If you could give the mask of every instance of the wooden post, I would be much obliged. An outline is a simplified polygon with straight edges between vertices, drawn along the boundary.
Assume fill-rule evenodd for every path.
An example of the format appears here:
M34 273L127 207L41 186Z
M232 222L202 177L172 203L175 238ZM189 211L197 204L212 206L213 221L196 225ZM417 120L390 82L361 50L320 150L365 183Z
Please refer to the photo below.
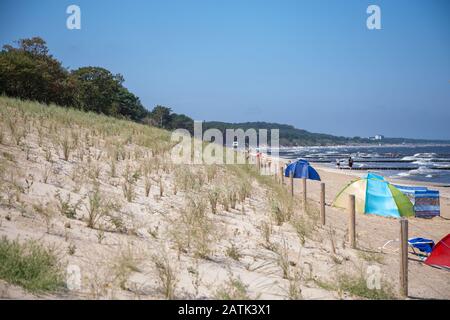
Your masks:
M294 194L294 181L293 177L294 173L292 170L289 175L290 183L290 189L291 195L293 198Z
M404 297L408 297L408 221L405 217L400 220L400 294Z
M320 202L320 212L321 222L324 227L325 223L325 183L321 183L321 187Z
M306 213L307 203L307 182L306 178L302 178L302 188L303 194L302 192L303 202L303 209Z
M355 196L353 195L349 195L349 240L351 248L355 249L356 247L356 241L355 222Z

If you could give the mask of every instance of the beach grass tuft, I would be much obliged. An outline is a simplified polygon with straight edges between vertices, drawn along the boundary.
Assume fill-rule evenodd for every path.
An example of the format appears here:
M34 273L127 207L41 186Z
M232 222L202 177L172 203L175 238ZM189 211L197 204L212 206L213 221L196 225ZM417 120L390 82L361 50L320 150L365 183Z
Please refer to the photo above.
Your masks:
M48 292L54 292L64 288L63 274L61 265L58 257L53 249L46 248L36 242L30 240L20 244L18 240L9 241L5 236L0 239L0 278L12 284L20 286L33 293Z

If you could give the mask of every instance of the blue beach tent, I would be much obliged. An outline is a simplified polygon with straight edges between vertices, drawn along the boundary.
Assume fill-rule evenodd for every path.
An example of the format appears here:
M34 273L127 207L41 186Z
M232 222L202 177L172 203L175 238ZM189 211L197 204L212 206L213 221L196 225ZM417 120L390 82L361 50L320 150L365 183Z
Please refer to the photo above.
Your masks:
M355 204L357 213L372 214L388 217L397 217L395 218L414 216L413 205L407 196L387 181L381 176L369 172L365 177L353 181L342 190L336 197L333 203L334 207L342 208L346 209L348 205L348 195L355 195Z
M310 165L308 161L304 160L298 160L288 165L285 170L285 177L289 177L291 172L293 172L293 177L296 178L305 178L307 179L320 181L321 180L319 175L315 169Z

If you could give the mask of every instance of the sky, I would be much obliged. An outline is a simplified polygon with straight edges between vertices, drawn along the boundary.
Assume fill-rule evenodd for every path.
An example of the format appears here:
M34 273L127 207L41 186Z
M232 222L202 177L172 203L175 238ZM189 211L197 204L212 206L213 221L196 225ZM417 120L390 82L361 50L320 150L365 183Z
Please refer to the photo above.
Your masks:
M125 86L139 97L148 110L158 104L171 107L175 112L187 114L196 120L212 120L232 122L261 121L286 123L309 131L348 136L369 136L380 134L391 137L450 139L450 0L397 0L393 1L367 0L177 0L152 1L84 0L0 0L0 45L10 44L17 39L38 36L46 40L51 53L67 67L73 69L83 66L100 66L125 76ZM70 30L66 28L67 8L72 3L81 8L81 30ZM366 8L373 3L381 8L381 30L368 30Z

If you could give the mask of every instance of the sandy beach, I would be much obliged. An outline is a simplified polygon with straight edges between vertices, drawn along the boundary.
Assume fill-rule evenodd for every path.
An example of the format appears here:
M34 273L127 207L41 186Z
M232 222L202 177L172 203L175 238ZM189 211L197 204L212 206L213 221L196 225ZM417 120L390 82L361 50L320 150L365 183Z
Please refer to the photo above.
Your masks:
M431 239L437 242L450 232L450 188L436 186L432 184L425 184L419 181L404 180L394 179L395 183L414 186L426 186L432 189L440 191L441 216L431 219L409 218L409 237L422 237ZM410 286L411 296L420 297L434 292L431 296L438 297L440 292L443 298L450 298L450 280L448 272L430 267L424 264L413 255L410 249L409 261L410 273ZM349 183L359 177L363 176L366 172L334 169L318 165L314 165L326 186L326 224L344 232L347 225L347 212L332 207L331 205L338 192ZM400 229L399 220L370 215L356 214L356 227L358 246L372 250L379 250L388 240L398 240ZM398 242L393 242L383 250L387 259L383 271L391 275L393 279L398 278L398 265L399 261L398 252ZM308 198L316 202L320 201L320 183L315 181L308 181L307 188ZM300 196L301 190L301 181L296 180L294 184L295 193Z
M340 186L347 184L356 178L364 176L368 171L360 171L342 170L331 168L318 164L314 164L314 167L318 169L324 182L329 181L331 182L331 191L334 195L343 188ZM441 217L443 218L450 219L450 187L446 187L435 183L430 183L405 179L397 178L394 179L388 178L388 181L394 184L409 186L424 186L434 190L439 190L440 196ZM384 175L381 171L379 174ZM449 228L447 232L450 232Z
M450 300L450 75L450 1L359 1L134 1L132 6L123 1L82 1L66 4L62 1L1 0L0 67L0 300L147 300L142 311L183 319L242 318L267 319L305 316L309 304L314 315L323 311L316 303L292 303L287 300L400 300L429 300ZM408 301L410 312L431 312L420 303ZM343 301L327 309L334 313L344 305ZM16 315L17 303L6 302Z
M17 240L16 247L32 242L57 260L60 290L43 293L27 290L16 284L0 280L0 298L10 299L399 299L399 256L398 251L399 223L398 219L356 214L357 249L349 248L347 226L348 212L330 206L336 194L361 172L344 172L317 166L326 188L326 223L323 227L319 221L319 182L307 181L308 207L303 211L300 182L295 180L293 197L275 174L261 176L255 165L175 165L168 154L168 133L151 127L81 112L3 98L1 102L0 185L0 234L3 248ZM409 255L409 298L430 299L450 299L450 279L446 271L424 265L417 256ZM450 231L448 190L441 187L441 216L430 220L409 218L409 237L421 236L438 241ZM373 289L366 286L373 270L380 286ZM79 270L75 283L69 270ZM390 240L395 240L382 251L383 245ZM14 270L16 264L12 261L10 269Z

